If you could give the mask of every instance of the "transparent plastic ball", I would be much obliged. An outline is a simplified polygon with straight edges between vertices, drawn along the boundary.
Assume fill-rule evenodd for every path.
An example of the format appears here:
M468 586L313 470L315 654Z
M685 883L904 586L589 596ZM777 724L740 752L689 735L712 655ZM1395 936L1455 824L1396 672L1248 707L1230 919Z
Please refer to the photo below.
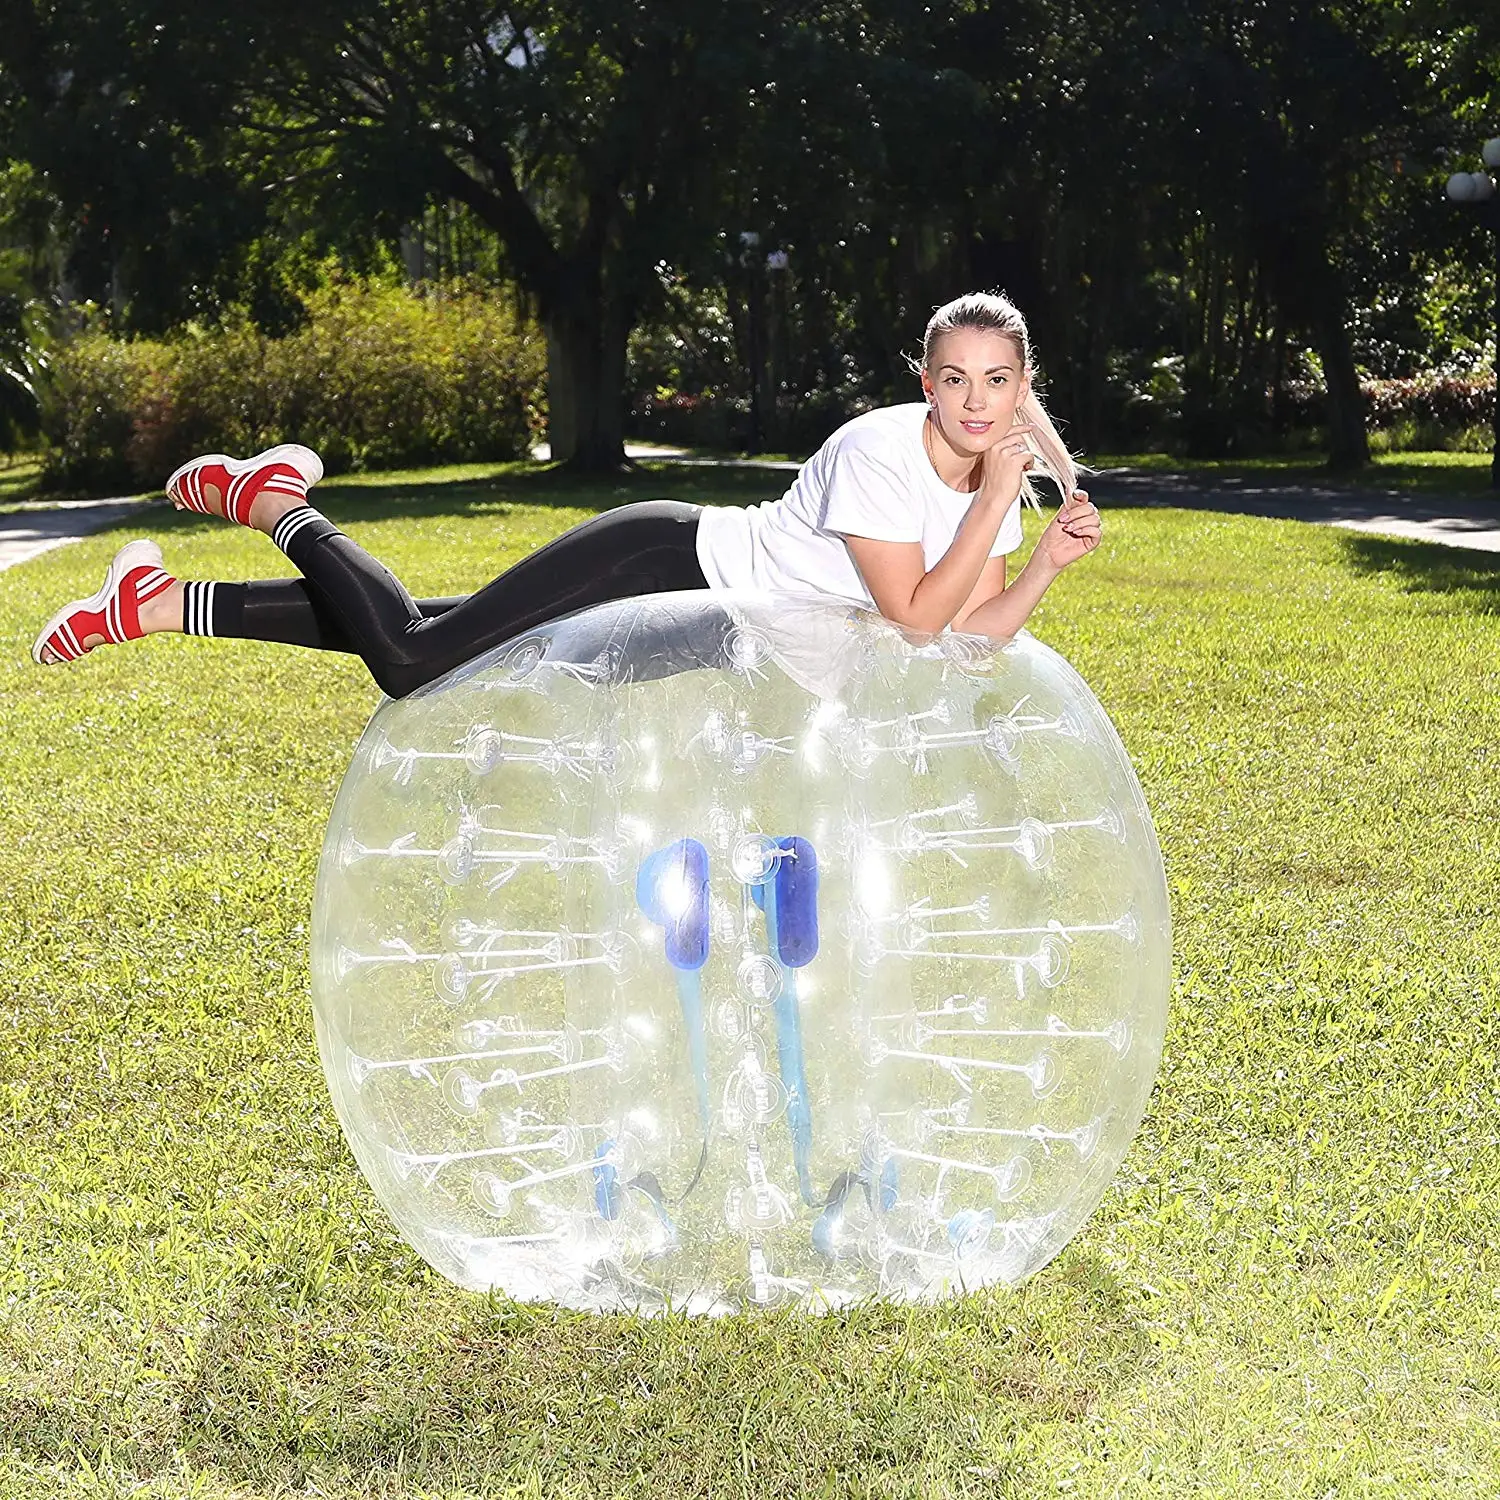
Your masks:
M1137 780L1106 714L1062 658L1025 634L1005 646L956 633L915 639L868 612L827 600L693 592L630 600L578 613L513 641L374 715L336 799L318 875L312 942L317 1039L338 1115L359 1165L405 1238L441 1273L464 1286L587 1309L833 1308L867 1296L922 1301L1030 1275L1063 1248L1098 1203L1138 1127L1159 1062L1169 986L1170 922L1161 856Z

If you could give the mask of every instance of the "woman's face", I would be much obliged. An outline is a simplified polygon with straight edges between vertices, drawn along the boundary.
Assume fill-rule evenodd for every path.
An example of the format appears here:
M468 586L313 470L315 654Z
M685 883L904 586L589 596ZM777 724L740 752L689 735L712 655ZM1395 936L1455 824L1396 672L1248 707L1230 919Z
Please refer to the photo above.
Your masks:
M922 385L941 436L958 452L978 457L1001 440L1015 423L1017 406L1029 390L1029 378L1015 340L1003 333L959 328L940 336L934 343L928 367L922 371Z

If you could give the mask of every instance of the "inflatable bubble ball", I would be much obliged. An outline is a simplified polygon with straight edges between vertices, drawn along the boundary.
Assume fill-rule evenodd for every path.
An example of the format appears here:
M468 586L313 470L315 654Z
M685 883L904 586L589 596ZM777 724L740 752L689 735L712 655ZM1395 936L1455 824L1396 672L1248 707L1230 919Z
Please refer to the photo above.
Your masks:
M403 1235L430 1264L459 1285L591 1310L833 1308L867 1296L920 1301L1026 1277L1060 1251L1097 1204L1137 1129L1159 1063L1169 984L1169 917L1161 857L1137 781L1103 708L1063 659L1025 634L1006 645L952 633L917 640L851 604L707 592L645 597L583 611L512 641L404 700L383 703L365 732L337 799L317 874L312 975L318 1040L335 1107L358 1164Z

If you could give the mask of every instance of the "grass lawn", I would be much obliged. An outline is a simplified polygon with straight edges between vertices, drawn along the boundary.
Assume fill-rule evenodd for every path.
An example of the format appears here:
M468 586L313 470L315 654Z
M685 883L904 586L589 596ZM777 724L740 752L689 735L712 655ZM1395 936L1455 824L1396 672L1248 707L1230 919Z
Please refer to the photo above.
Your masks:
M18 502L24 502L33 498L42 474L42 462L40 458L29 455L0 455L0 512L4 512Z
M93 588L120 532L61 549L0 575L0 890L0 1299L0 1500L48 1496L224 1497L949 1496L1468 1496L1500 1493L1500 749L1500 559L1257 518L1129 508L1109 515L1104 549L1063 579L1034 622L1095 687L1136 761L1166 854L1176 922L1176 980L1162 1072L1146 1123L1102 1208L1063 1254L1025 1287L920 1310L872 1306L818 1321L766 1315L705 1323L564 1315L455 1291L397 1241L342 1143L313 1045L305 963L312 879L330 801L376 693L355 662L239 643L156 640L43 674L25 659L33 630L57 602ZM678 470L589 488L515 470L448 484L429 474L330 486L327 508L423 593L470 587L600 503L648 492L744 499L775 491L762 475ZM162 510L141 518L186 577L286 571L263 538Z

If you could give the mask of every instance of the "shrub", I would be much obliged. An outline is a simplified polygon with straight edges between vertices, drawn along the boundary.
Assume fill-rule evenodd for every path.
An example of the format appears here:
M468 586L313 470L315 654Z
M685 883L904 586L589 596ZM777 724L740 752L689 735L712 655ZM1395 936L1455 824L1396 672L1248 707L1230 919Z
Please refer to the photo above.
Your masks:
M649 395L638 395L631 403L627 417L627 432L630 437L674 445L745 452L750 441L752 426L749 403L745 396L701 395L659 390ZM781 394L772 410L762 411L761 450L811 453L818 448L836 429L870 404L852 390L818 390L797 395Z
M653 395L638 396L631 404L627 418L627 432L631 437L674 445L724 450L739 447L748 428L748 404L728 397L699 396L686 393L659 391Z
M1495 398L1494 375L1458 375L1433 372L1409 378L1363 382L1362 389L1374 450L1447 449L1482 452L1487 448ZM1325 420L1326 396L1321 388L1309 384L1284 387L1277 400L1278 415L1284 424L1299 427L1321 426Z
M1393 428L1408 422L1416 428L1456 433L1491 420L1495 395L1494 376L1482 377L1433 374L1410 378L1366 382L1363 387L1369 424L1376 428Z
M135 479L128 456L137 415L147 408L150 392L161 389L169 351L161 344L118 342L95 332L79 337L58 351L44 395L43 432L51 445L43 480L50 487L96 490L133 486Z
M493 294L459 283L428 294L363 283L336 282L311 296L306 324L282 338L268 338L246 322L165 340L116 340L97 332L81 334L64 348L54 364L45 410L45 431L53 447L46 477L53 486L90 489L155 485L186 456L211 449L245 454L278 441L297 440L319 449L330 471L455 461L512 459L527 454L540 426L545 354L542 339Z

